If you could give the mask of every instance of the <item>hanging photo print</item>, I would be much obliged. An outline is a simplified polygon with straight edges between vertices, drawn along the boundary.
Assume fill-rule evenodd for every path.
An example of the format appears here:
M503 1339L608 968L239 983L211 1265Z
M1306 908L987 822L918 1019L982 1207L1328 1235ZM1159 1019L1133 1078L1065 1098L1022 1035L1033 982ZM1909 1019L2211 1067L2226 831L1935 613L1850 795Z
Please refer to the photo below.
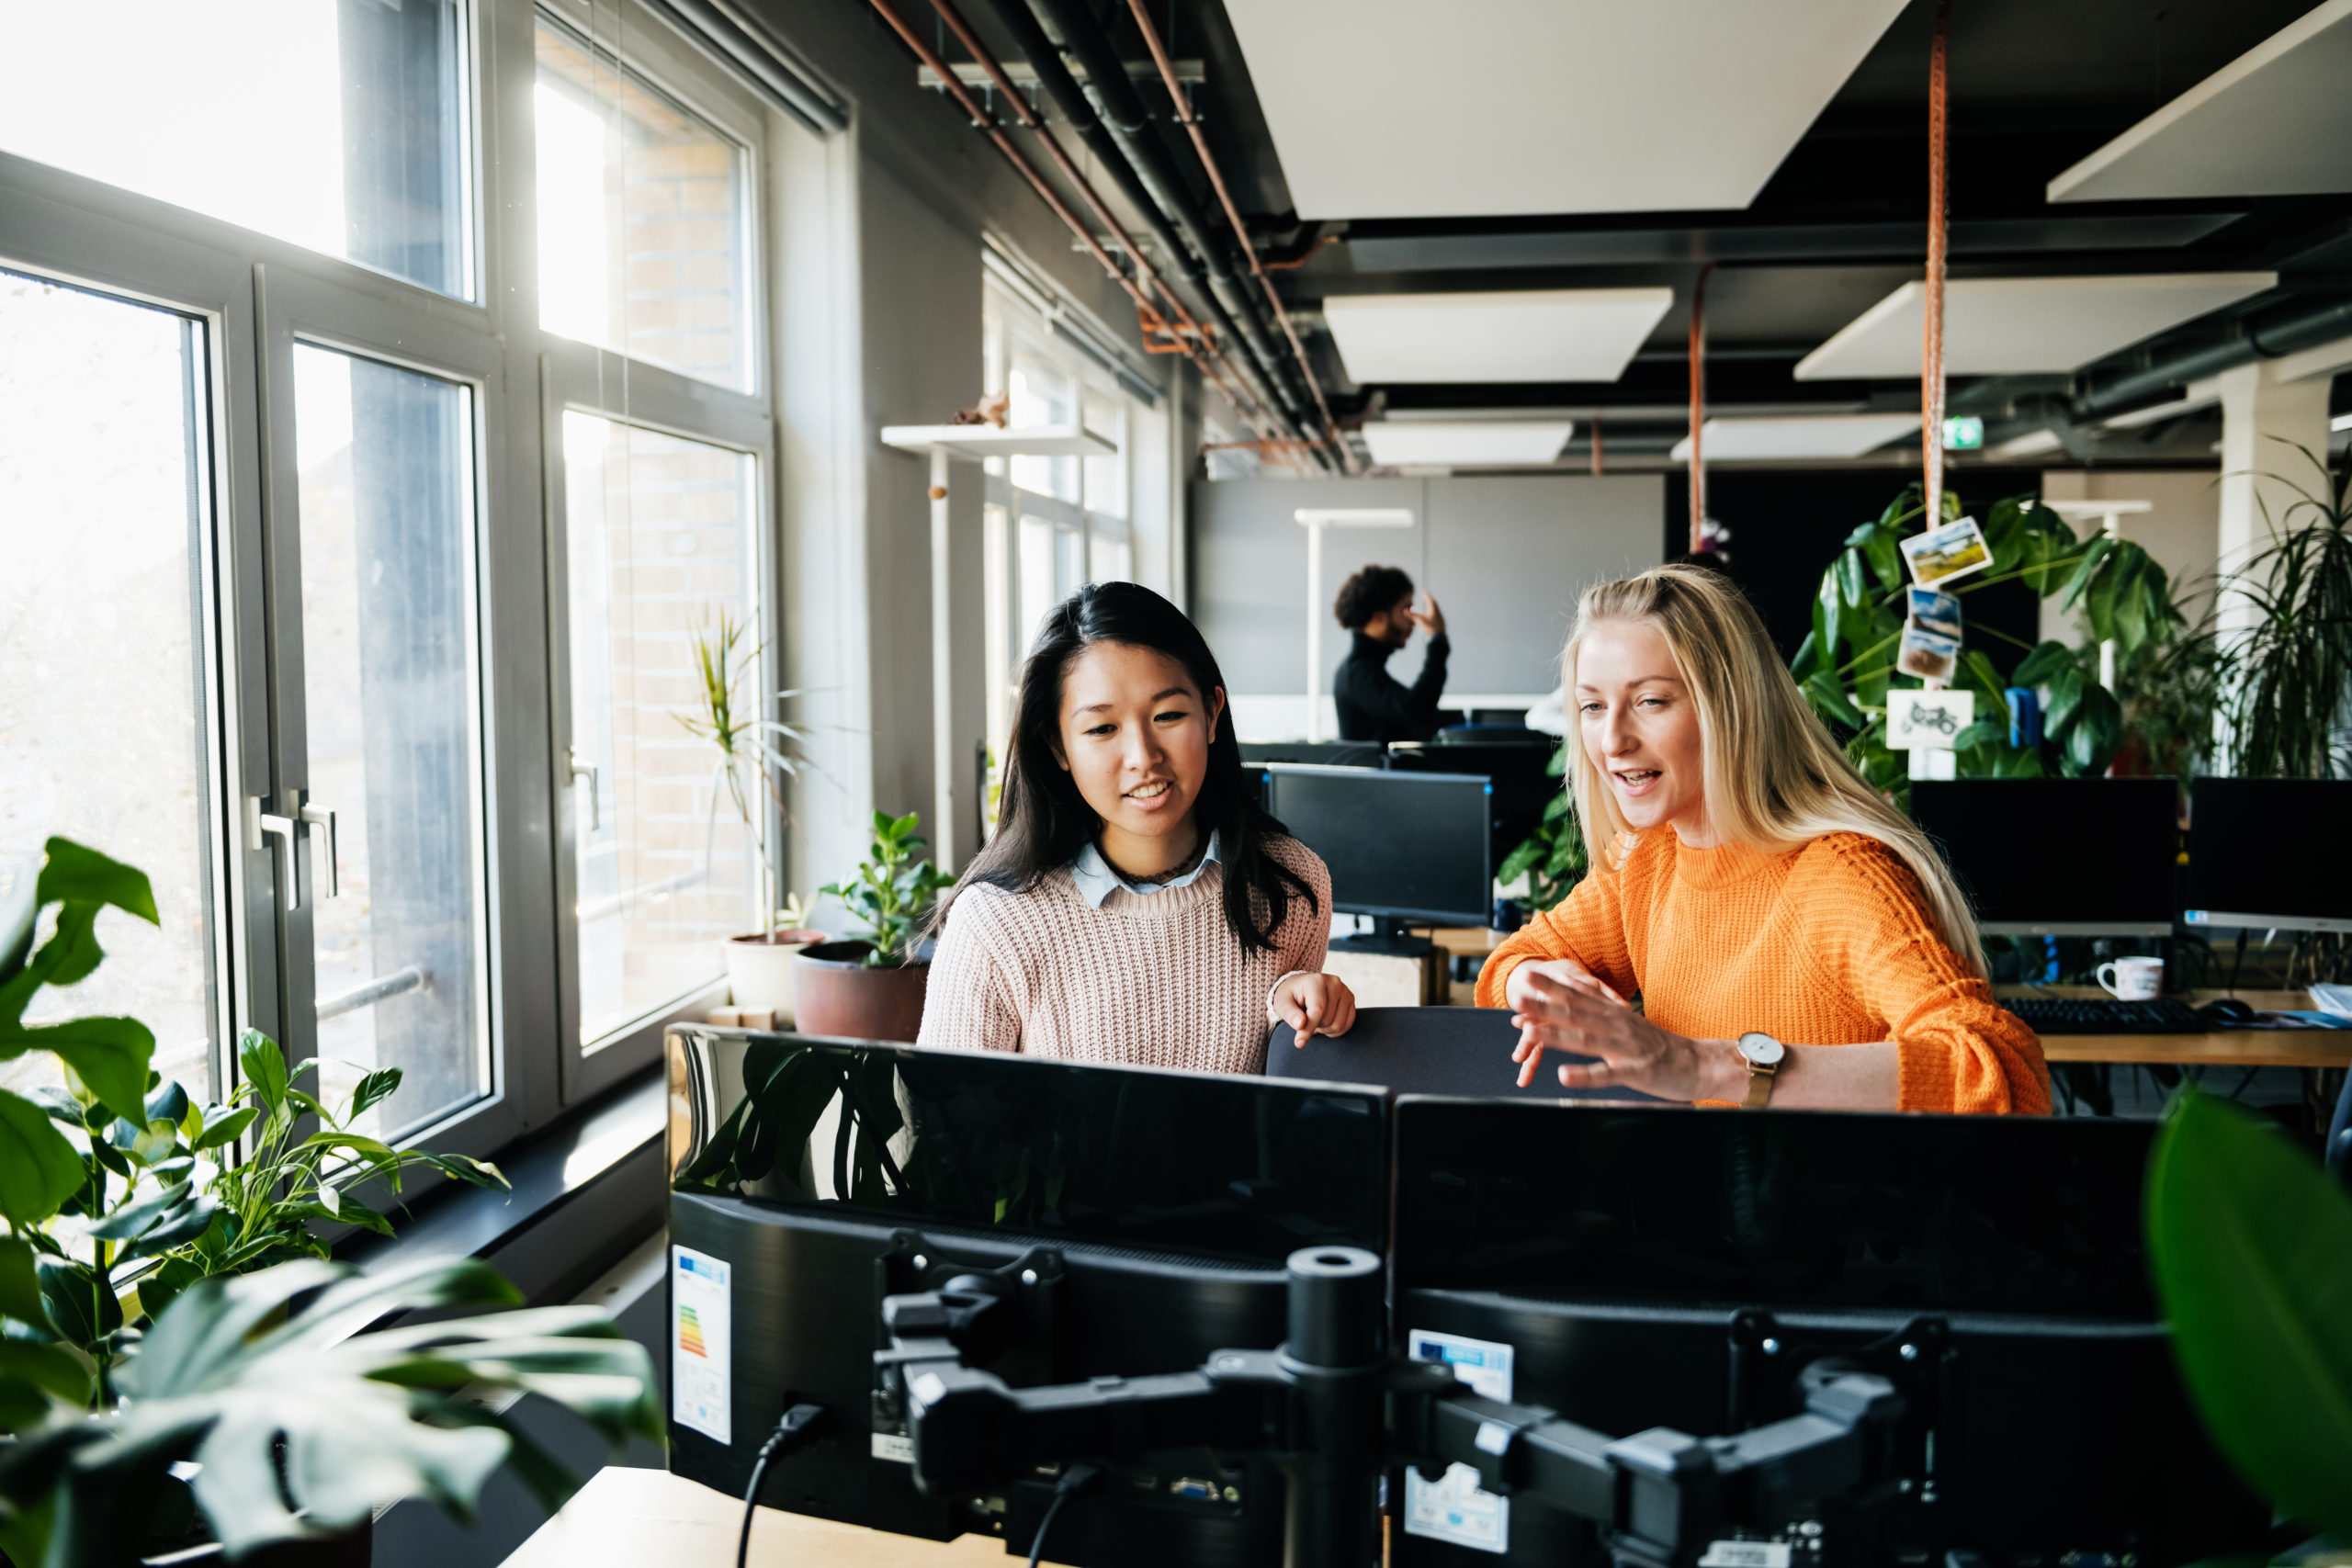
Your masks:
M1899 671L1933 682L1948 682L1957 666L1961 644L1956 638L1943 636L1914 624L1905 626L1901 637L1897 665Z
M1963 636L1961 603L1956 596L1930 588L1914 586L1906 589L1909 624L1919 629L1958 642Z
M1887 745L1894 750L1952 749L1958 737L1973 721L1973 693L1964 690L1929 691L1897 687L1887 692Z
M1964 517L1902 542L1900 547L1916 582L1922 586L1932 586L1973 573L1990 565L1992 558L1979 525L1973 517Z

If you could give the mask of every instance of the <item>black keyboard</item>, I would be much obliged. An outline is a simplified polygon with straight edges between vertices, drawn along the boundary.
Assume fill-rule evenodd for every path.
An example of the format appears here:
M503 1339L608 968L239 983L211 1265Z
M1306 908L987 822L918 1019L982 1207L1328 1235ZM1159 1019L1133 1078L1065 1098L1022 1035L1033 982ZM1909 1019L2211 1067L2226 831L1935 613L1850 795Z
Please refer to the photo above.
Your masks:
M2043 998L2003 998L2000 1003L2039 1034L2135 1034L2205 1032L2218 1027L2199 1015L2189 1004L2173 997L2137 1001Z

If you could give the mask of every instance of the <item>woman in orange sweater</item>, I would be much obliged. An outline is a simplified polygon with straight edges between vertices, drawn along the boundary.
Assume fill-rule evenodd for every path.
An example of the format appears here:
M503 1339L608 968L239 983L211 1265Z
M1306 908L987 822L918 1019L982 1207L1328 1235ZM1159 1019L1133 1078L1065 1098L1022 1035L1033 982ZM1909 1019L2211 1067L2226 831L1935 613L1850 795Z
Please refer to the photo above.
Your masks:
M1750 604L1726 579L1703 568L1676 564L1587 591L1563 662L1577 746L1569 772L1592 869L1568 897L1496 949L1478 979L1477 1004L1513 1008L1521 1084L1530 1084L1547 1048L1599 1059L1557 1068L1566 1087L1625 1086L1672 1100L1751 1105L1955 1111L2049 1111L2048 1075L2037 1037L1992 998L1975 923L1939 856L1918 830L1871 790L1801 696Z

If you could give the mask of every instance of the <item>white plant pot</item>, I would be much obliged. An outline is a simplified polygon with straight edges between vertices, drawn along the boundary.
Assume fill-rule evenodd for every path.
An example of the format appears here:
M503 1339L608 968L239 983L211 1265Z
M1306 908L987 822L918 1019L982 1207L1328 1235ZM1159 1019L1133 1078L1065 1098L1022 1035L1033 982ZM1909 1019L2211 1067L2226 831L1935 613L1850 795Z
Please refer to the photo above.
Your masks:
M755 933L731 938L724 944L732 1006L741 1009L775 1011L778 1028L789 1027L795 1016L794 960L804 948L827 939L825 933L805 928L776 931L773 939Z

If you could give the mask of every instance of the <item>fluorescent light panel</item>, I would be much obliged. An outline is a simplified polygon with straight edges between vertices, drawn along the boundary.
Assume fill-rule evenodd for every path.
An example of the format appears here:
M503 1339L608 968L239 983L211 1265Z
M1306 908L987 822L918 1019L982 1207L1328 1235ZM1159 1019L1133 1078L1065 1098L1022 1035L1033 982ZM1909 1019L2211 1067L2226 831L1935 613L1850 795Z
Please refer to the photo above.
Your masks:
M1703 455L1707 460L1851 458L1860 457L1903 435L1918 436L1921 422L1917 414L1891 413L1860 415L1708 419L1702 423ZM1673 461L1689 462L1691 445L1687 435L1669 453Z
M1382 466L1430 465L1453 467L1545 465L1555 460L1573 432L1572 422L1461 423L1384 421L1368 423L1362 429L1374 462Z
M1902 0L1494 0L1458 11L1414 0L1227 0L1229 14L1299 215L1310 220L1744 209L1903 8Z
M1946 370L1958 375L2063 373L2275 286L2275 273L2232 273L1952 280L1947 284L1944 318ZM1793 374L1797 380L1917 378L1921 370L1925 285L1915 281L1901 287L1798 363Z
M2352 73L2352 0L2328 0L2055 177L2046 187L2050 202L2321 194L2352 191L2352 97L2344 88Z
M1668 288L1328 297L1323 312L1351 379L1359 383L1545 382L1614 382L1674 301Z

